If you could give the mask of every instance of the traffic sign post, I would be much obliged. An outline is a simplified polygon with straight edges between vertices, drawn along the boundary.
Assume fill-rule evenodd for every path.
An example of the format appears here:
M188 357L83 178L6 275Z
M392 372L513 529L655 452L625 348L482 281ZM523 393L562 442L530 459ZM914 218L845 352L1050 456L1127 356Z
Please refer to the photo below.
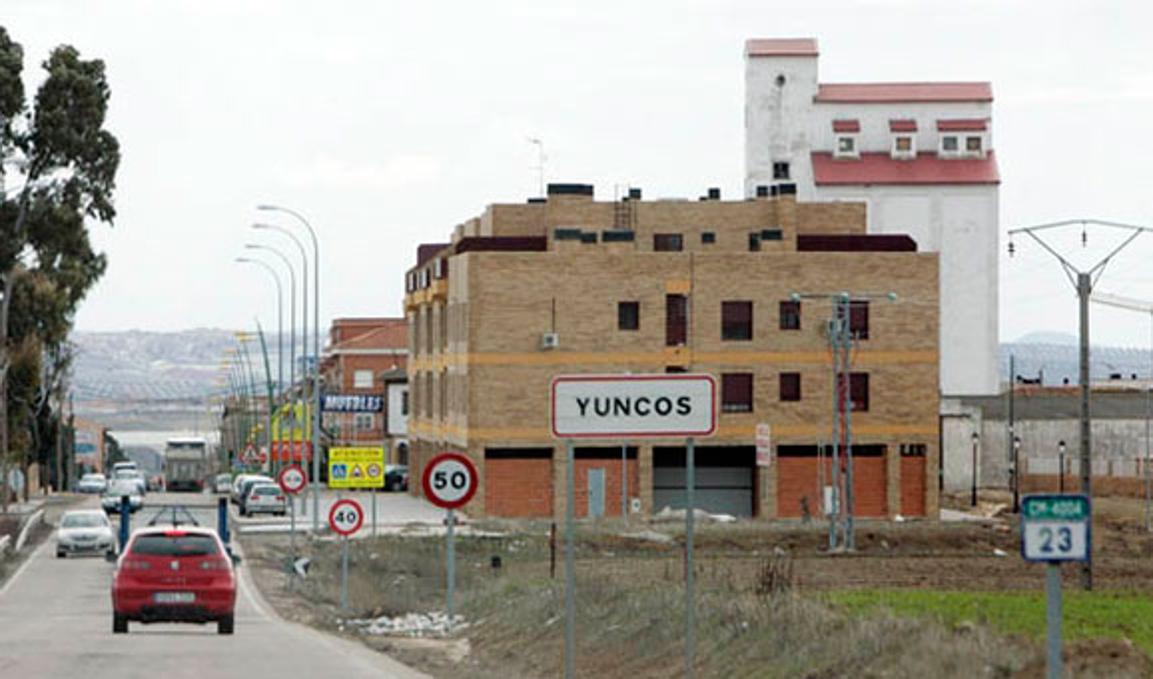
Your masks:
M341 589L341 611L348 611L348 538L360 529L364 520L364 510L357 501L350 499L342 499L333 504L329 514L329 523L332 530L342 536L342 566Z
M282 468L278 475L278 483L282 491L286 493L290 520L290 553L294 561L296 557L295 540L295 505L293 496L303 490L307 483L307 478L303 469L299 466L294 464Z
M1047 677L1054 679L1062 677L1062 597L1060 567L1064 561L1087 562L1091 559L1091 505L1087 495L1039 494L1026 496L1021 501L1022 556L1028 561L1046 563L1047 632Z
M446 605L448 631L452 629L454 612L455 560L454 539L455 517L454 510L467 504L475 494L478 484L478 476L476 468L467 456L456 453L446 452L433 457L425 467L422 477L422 485L425 497L434 504L446 510Z
M716 380L709 374L647 374L642 375L575 375L554 377L551 388L552 430L554 437L566 440L566 535L565 566L566 570L564 675L568 679L575 677L575 591L574 538L575 469L573 439L604 438L655 438L686 437L686 520L685 564L686 630L685 663L687 677L693 677L695 662L695 606L693 548L694 536L695 437L712 435L716 428Z

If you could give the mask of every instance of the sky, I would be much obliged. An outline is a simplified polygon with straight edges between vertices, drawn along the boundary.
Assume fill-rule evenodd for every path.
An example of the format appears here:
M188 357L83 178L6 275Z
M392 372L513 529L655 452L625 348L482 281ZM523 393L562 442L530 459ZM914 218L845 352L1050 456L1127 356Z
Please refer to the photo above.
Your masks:
M301 257L287 237L251 229L252 222L273 220L304 235L288 216L257 212L257 204L280 204L304 214L320 236L321 326L334 317L402 315L403 273L413 264L417 243L446 241L453 227L495 202L519 202L537 193L537 149L528 138L544 141L546 181L595 183L598 199L613 199L616 186L641 186L647 197L695 196L716 185L727 199L742 196L744 41L753 37L814 37L819 40L821 82L982 80L994 84L993 141L1001 174L1000 233L1059 220L1089 218L1153 227L1153 133L1153 45L1146 36L1153 6L1140 2L862 0L793 2L717 0L509 1L417 3L382 0L3 0L0 22L24 46L29 87L42 79L39 64L55 44L72 43L85 57L105 59L112 92L108 124L122 145L115 226L93 225L93 241L109 256L109 269L76 315L81 331L247 328L275 325L275 288L267 272L234 261L251 241L277 247L296 263ZM1030 241L1017 236L1014 258L1000 252L1002 342L1035 332L1077 333L1077 300L1058 260ZM1108 264L1097 284L1098 291L1153 301L1152 233L1139 237ZM1093 305L1093 343L1149 347L1153 315ZM1047 232L1058 252L1082 269L1093 266L1124 233L1091 227L1083 248L1079 226L1065 233Z

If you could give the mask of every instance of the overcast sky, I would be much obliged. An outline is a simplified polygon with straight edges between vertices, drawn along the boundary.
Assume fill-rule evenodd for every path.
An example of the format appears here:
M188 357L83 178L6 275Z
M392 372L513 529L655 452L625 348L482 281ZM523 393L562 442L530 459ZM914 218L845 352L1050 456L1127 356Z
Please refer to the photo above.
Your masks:
M55 44L66 43L107 62L112 95L109 125L122 144L115 227L96 226L94 239L109 256L110 267L77 316L79 330L251 328L258 313L266 327L275 323L273 282L264 271L232 262L249 240L275 244L297 259L292 243L250 230L258 202L282 203L307 215L321 236L321 317L402 314L403 276L418 243L445 240L453 227L493 202L520 201L536 192L535 149L525 138L540 137L547 151L546 180L595 183L599 199L612 199L615 185L642 186L647 197L697 196L708 186L722 186L726 198L740 196L743 176L743 43L749 37L815 36L819 41L821 82L989 80L995 91L993 134L1001 173L1001 229L1085 216L1153 226L1153 49L1147 33L1153 13L1147 3L882 0L781 2L755 1L408 2L313 0L3 0L0 21L25 48L30 86L41 79L38 65ZM1001 338L1007 342L1033 330L1076 332L1076 298L1056 259L1018 238L1018 257L1001 256ZM1099 290L1153 300L1152 234L1136 240L1104 273ZM1093 306L1094 342L1139 346L1150 343L1150 316ZM1109 242L1105 233L1091 230L1087 249L1076 229L1061 250L1092 264Z

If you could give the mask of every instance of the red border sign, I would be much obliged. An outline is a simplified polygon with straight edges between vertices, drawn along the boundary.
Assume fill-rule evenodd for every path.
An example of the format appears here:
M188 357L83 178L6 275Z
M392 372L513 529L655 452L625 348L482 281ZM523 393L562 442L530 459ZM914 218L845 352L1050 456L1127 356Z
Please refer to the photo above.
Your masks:
M334 503L329 513L329 524L332 530L337 533L344 536L349 536L357 532L362 527L364 519L364 511L362 506L354 500L348 499L343 499ZM357 523L352 529L347 531L343 530L337 526L335 519L336 514L340 508L349 505L356 509L358 517Z
M307 484L307 476L302 468L298 465L292 465L281 469L277 478L278 484L285 493L295 495L305 488ZM298 472L300 476L301 481L299 486L293 487L288 484L285 477L288 473L293 471Z
M434 504L445 509L456 509L468 503L476 492L478 484L478 474L476 468L468 457L458 453L446 452L438 455L431 459L425 467L422 476L422 485L425 498ZM436 494L432 484L432 477L438 465L447 461L455 461L467 468L469 474L468 485L463 496L455 500L446 500L441 498Z
M550 389L551 430L554 438L584 438L588 439L603 438L625 438L630 439L647 438L696 437L711 437L717 429L716 380L712 375L695 373L681 373L679 374L648 374L632 375L610 374L585 374L561 375L554 377ZM708 425L703 428L695 428L638 430L566 432L558 432L557 391L559 385L577 383L598 383L610 385L649 383L702 383L707 385L708 393Z

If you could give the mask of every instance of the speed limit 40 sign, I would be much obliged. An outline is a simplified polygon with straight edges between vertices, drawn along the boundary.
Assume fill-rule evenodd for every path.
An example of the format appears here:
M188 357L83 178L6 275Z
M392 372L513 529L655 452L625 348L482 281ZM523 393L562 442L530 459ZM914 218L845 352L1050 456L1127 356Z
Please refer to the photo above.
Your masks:
M350 499L342 499L333 504L329 514L329 524L333 531L344 536L349 536L357 532L362 526L364 519L364 511L359 503Z
M434 504L445 509L456 509L466 504L471 500L477 489L478 477L475 466L466 456L456 453L442 453L430 460L423 471L422 482L425 497Z
M1090 513L1089 497L1082 495L1072 495L1047 494L1024 496L1021 505L1022 537L1022 555L1026 560L1047 562L1068 561L1085 561L1089 559L1091 546Z

